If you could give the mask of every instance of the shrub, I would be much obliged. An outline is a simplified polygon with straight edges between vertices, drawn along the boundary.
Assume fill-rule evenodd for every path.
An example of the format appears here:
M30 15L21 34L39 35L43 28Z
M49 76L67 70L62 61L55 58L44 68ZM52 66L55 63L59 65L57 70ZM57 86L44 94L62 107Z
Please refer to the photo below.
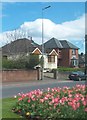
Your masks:
M31 55L30 54L29 59L26 63L26 68L31 69L35 68L33 67L39 64L39 56L37 55Z
M43 120L47 119L46 120L50 119L51 120L56 120L60 118L73 118L71 119L78 118L86 118L87 116L87 94L85 90L87 90L87 86L83 85L76 85L75 87L71 88L67 87L59 88L48 88L48 90L46 91L40 90L40 89L24 94L19 93L17 97L18 97L18 99L17 103L13 106L12 111L21 115L24 117L29 118L27 119L39 117L39 120L41 120L41 117Z
M30 55L28 56L21 56L17 59L13 60L3 59L2 62L2 68L5 69L33 69L35 65L36 66L38 63L39 65L39 56L37 55Z
M24 69L25 67L25 61L23 59L11 60L3 59L2 62L2 68L5 69Z
M59 71L63 72L67 71L65 72L77 71L81 71L79 70L84 71L84 69L80 68L70 68L64 67L60 67L56 69Z

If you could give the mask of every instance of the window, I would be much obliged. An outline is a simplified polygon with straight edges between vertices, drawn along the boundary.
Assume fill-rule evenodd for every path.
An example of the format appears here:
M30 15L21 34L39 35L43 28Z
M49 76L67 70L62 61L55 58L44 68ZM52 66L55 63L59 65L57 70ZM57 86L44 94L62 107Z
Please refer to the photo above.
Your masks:
M59 51L59 54L61 54L61 51Z
M48 56L48 62L55 62L55 56L49 55Z
M78 60L74 59L72 59L71 62L72 66L78 66Z
M6 57L4 54L3 59L7 59L7 55Z
M72 49L72 55L75 55L76 54L76 50L74 49Z

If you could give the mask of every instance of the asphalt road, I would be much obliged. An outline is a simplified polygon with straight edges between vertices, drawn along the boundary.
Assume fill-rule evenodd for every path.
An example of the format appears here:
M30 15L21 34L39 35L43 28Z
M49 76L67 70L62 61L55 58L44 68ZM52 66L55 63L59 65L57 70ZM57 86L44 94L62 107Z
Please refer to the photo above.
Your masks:
M19 93L23 92L24 93L37 89L47 89L49 86L50 88L57 87L61 87L65 86L72 87L76 85L77 84L85 84L85 81L48 81L50 82L43 81L38 81L40 82L36 81L34 82L29 82L23 83L19 83L5 84L2 85L2 88L0 88L0 92L1 90L0 94L2 91L2 98L13 97L13 96L18 94Z

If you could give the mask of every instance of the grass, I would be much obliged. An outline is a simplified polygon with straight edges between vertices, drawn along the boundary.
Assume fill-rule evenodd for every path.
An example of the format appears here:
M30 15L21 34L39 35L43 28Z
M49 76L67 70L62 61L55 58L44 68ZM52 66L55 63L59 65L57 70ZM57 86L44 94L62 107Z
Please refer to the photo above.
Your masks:
M6 98L2 99L2 118L21 118L22 117L12 112L11 110L13 106L17 100L18 99L12 98ZM18 119L16 119L16 120L17 120Z

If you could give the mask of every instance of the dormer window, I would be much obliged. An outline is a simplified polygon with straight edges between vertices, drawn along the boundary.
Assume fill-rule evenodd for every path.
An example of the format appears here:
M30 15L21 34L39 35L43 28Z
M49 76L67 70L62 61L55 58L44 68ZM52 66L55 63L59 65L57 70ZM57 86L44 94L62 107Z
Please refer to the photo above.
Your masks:
M76 55L76 50L74 49L72 49L72 55Z

